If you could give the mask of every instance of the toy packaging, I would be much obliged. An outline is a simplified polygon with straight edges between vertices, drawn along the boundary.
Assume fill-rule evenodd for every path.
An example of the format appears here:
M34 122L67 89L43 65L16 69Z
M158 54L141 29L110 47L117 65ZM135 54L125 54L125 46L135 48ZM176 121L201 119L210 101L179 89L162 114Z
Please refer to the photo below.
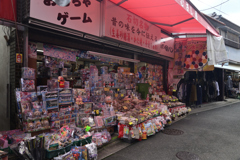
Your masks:
M24 92L30 92L35 90L35 81L33 80L26 80L22 78L21 79L21 90Z
M34 80L36 78L35 75L35 69L27 67L22 67L22 78L25 79Z

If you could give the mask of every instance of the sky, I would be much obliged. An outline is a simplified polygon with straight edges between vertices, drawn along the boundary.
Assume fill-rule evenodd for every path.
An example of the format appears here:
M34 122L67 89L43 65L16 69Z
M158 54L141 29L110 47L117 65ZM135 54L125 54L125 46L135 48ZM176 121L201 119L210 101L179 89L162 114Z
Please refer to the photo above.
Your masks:
M236 24L240 26L240 0L191 0L192 3L202 12L206 14L210 14L214 12L215 12L219 15L221 15L225 18ZM226 1L228 1L227 2L219 6L217 6L218 5L224 2ZM210 7L214 7L216 8L209 9L207 8L212 8ZM209 10L207 10L203 11L201 10L207 9Z

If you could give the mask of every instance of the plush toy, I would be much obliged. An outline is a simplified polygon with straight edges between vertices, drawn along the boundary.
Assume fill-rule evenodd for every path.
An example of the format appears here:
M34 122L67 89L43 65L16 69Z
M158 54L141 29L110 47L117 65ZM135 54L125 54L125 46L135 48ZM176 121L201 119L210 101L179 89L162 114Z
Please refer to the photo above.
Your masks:
M64 78L61 76L58 77L59 86L60 88L64 88L65 87L64 82Z
M107 104L111 104L112 102L113 101L111 96L107 96L105 99L105 103Z

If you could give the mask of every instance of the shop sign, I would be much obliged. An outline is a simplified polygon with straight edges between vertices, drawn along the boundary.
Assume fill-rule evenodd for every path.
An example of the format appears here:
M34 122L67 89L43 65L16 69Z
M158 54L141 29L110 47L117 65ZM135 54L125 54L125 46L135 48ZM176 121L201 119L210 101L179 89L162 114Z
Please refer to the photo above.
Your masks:
M160 45L159 41L161 38L161 29L138 16L122 8L111 2L106 0L104 5L104 20L103 25L104 23L103 30L103 36L128 43L151 50L159 52L160 50Z
M168 37L169 38L165 38L161 39L160 48L160 50L158 54L173 58L174 58L174 38Z
M22 54L18 53L16 55L16 63L22 63Z
M100 2L99 2L95 0L73 0L65 7L58 6L56 3L51 0L31 0L30 5L30 17L51 23L72 29L87 33L94 35L99 36L100 20Z

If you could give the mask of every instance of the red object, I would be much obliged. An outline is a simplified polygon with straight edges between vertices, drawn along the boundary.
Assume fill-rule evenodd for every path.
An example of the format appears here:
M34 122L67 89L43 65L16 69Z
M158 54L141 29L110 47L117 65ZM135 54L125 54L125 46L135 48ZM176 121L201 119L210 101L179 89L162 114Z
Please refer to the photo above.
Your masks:
M198 64L195 64L194 67L197 68L198 68Z
M64 81L60 81L59 83L59 87L62 88L64 88L65 84L64 86Z
M186 66L187 69L191 67L190 66L188 63Z
M203 61L202 60L201 58L197 61L199 61L199 63Z
M219 33L201 13L190 1L186 0L133 0L129 0L119 5L122 7L147 20L147 21L152 22L164 30L170 33L202 33L206 34L206 30L207 30L216 36L219 36ZM110 0L116 4L122 1L116 0Z
M16 0L0 0L0 19L4 19L8 20L15 21L14 17L14 13L15 13L15 18L16 16ZM13 2L13 6L12 8L12 4ZM14 7L14 11L13 10Z

